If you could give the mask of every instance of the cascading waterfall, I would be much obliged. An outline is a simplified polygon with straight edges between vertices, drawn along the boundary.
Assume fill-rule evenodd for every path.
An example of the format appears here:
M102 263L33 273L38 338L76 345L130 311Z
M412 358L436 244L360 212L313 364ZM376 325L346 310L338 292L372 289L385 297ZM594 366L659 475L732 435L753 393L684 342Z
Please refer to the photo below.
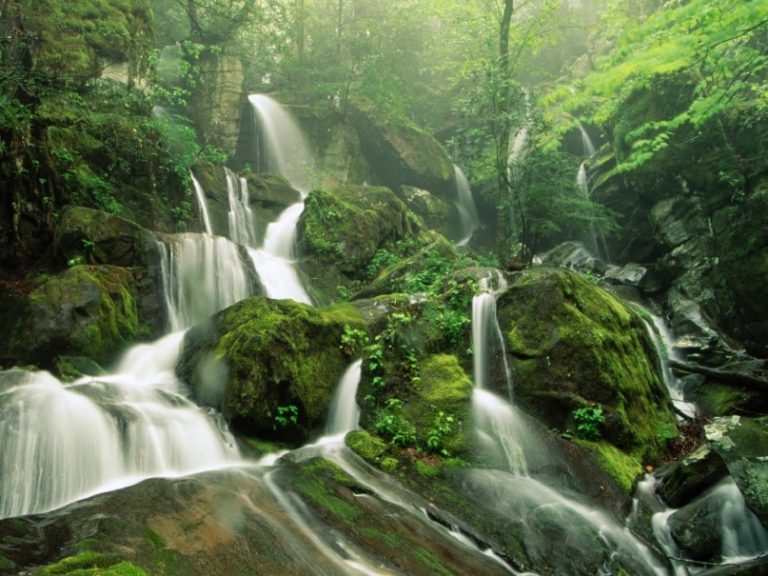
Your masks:
M458 165L454 165L454 172L457 191L457 207L459 212L461 223L461 238L457 243L458 246L465 246L470 240L474 232L479 227L479 218L469 183L466 176Z
M332 399L325 434L330 435L338 435L357 429L360 411L356 401L356 395L361 376L362 360L358 359L349 366L342 376Z
M472 300L472 336L474 387L472 400L475 431L481 458L499 470L473 470L468 476L470 489L486 495L505 511L505 517L518 518L533 530L548 531L546 517L539 517L541 509L549 509L548 514L560 518L559 525L568 539L572 525L576 539L578 530L587 528L596 534L608 550L608 558L619 557L626 564L636 566L643 573L666 575L668 570L643 544L637 541L607 514L572 499L536 479L530 473L531 463L543 469L552 463L547 446L538 437L527 420L514 406L488 391L491 381L490 371L492 343L496 341L504 360L505 376L511 400L511 374L506 363L506 352L503 348L503 337L496 316L496 298L506 287L502 275L496 271L498 289L493 290L491 286L492 278L482 279L479 292Z
M594 156L596 151L594 146L589 135L581 123L578 123L578 128L580 132L583 150L584 155L588 158Z
M230 168L225 168L229 207L228 214L229 236L232 241L243 246L252 247L257 245L256 234L256 221L255 216L250 206L248 188L246 178L238 177Z
M582 161L577 172L576 183L576 191L585 199L590 199L590 194L587 169L586 168L586 161ZM589 235L586 242L591 253L596 256L600 257L600 246L598 242L598 236L594 224L590 224ZM603 243L605 242L603 238Z
M296 227L304 207L303 201L309 191L314 173L314 163L312 154L297 124L279 103L265 95L255 94L248 97L263 138L265 150L260 156L264 158L267 170L283 175L300 191L302 200L286 208L275 221L267 227L263 246L259 249L250 247L249 255L269 298L287 298L300 302L311 304L311 299L302 285L294 265Z

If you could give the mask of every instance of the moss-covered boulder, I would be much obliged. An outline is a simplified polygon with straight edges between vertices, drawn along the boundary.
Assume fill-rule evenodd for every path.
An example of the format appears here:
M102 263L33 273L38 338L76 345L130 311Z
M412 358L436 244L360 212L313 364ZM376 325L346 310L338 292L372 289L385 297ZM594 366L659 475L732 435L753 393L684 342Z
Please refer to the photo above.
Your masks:
M400 186L400 194L406 204L414 213L421 217L427 227L447 237L451 236L458 227L460 219L459 213L455 203L436 196L425 190L411 186Z
M449 199L455 192L454 170L446 150L430 135L405 118L387 118L367 102L359 102L350 108L350 120L360 136L363 152L377 181L392 188L402 185L409 185L424 189Z
M579 423L574 417L574 409L601 407L605 420L603 430L597 424L594 429L617 447L640 458L657 458L665 447L665 440L676 435L676 426L667 391L654 367L655 353L640 318L612 295L590 283L576 273L558 269L540 269L517 274L512 278L509 289L498 299L498 315L512 361L515 398L520 404L551 426L563 431L576 428Z
M138 301L139 283L131 269L104 265L77 265L60 274L46 278L41 284L19 300L11 315L14 320L0 328L3 356L12 361L30 362L46 368L53 368L54 359L59 355L86 356L102 363L107 362L128 345L143 337L152 335L153 329L150 323L162 315L156 310L143 309Z
M352 308L320 310L288 300L271 300L261 297L253 297L242 301L212 317L209 322L193 327L186 336L178 371L190 385L199 402L218 408L236 429L261 436L301 440L323 424L334 387L349 361L340 348L341 338L345 325L361 326L362 322Z
M300 265L321 295L326 295L320 301L334 297L337 283L347 284L352 280L363 280L368 277L370 264L379 250L388 248L393 250L396 242L418 236L419 228L416 218L389 188L365 186L348 186L329 191L316 190L311 192L305 202L305 208L298 225L298 244L301 257Z
M109 264L117 266L148 266L157 264L159 256L153 234L136 224L116 215L84 207L77 206L68 208L62 214L54 235L54 252L62 265L67 262L74 262L94 264Z

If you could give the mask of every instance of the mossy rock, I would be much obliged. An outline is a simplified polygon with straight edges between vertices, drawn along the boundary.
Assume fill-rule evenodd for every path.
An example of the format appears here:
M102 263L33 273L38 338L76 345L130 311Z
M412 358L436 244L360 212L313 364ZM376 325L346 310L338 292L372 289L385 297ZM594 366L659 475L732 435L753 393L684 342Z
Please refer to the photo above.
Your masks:
M378 250L386 248L393 250L398 241L416 237L420 229L415 217L389 188L365 186L348 186L328 191L314 190L307 197L304 210L298 224L297 241L301 256L300 267L312 280L311 284L319 288L321 302L335 297L338 283L348 284L353 280L361 281L367 279L369 266Z
M512 278L509 289L498 300L498 314L515 374L514 390L517 402L555 429L564 430L575 425L571 413L576 408L600 405L605 413L604 433L607 441L640 459L656 459L664 451L666 439L676 436L676 424L667 391L655 369L653 347L638 316L611 294L595 286L577 274L566 270L538 269L518 274Z
M62 265L71 261L93 264L109 264L117 266L148 266L157 263L159 256L153 236L150 232L130 221L113 214L78 206L64 210L54 235L54 252L60 259Z
M333 389L351 359L345 357L340 348L341 336L353 313L351 308L343 313L335 309L327 312L288 300L271 300L261 297L252 297L216 314L207 322L194 327L187 333L178 372L189 382L197 400L220 409L234 427L255 435L301 441L323 424ZM287 423L275 417L293 405L297 413L287 413ZM354 327L364 327L361 318Z
M460 217L455 203L436 196L425 190L409 186L400 186L400 195L411 210L421 218L427 227L447 237L451 237L458 228Z
M151 330L139 313L137 281L131 269L105 265L95 266L77 265L58 275L48 277L19 303L16 321L4 330L3 355L17 361L31 362L51 369L56 356L86 356L100 363L105 363L113 359L116 354L135 341L150 334Z
M392 188L402 185L408 185L424 189L448 199L455 193L455 185L453 165L445 148L429 134L405 118L386 118L372 103L359 101L350 107L349 116L360 137L363 152L372 171L381 183Z
M472 428L471 421L471 402L473 383L455 356L446 354L433 354L419 361L420 382L414 387L413 394L404 405L404 414L414 425L418 439L428 440L440 414L452 417L454 421L450 431L443 436L438 436L440 443L439 450L443 450L452 455L464 454L470 449Z
M56 575L67 576L147 576L145 571L127 561L121 561L112 554L105 555L89 551L85 551L73 556L66 557L53 564L42 567L33 571L33 576L52 576Z

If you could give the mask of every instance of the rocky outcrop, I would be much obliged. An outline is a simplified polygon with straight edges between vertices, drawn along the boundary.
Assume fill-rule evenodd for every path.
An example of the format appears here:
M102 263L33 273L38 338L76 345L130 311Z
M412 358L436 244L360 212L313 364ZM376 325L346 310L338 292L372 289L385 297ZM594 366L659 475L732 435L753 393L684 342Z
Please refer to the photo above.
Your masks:
M396 121L383 118L370 103L358 103L350 108L349 116L360 137L363 152L376 181L393 189L400 185L409 185L424 189L448 199L455 195L455 186L453 166L445 149L430 135L403 118Z
M654 366L654 351L639 317L612 295L593 285L577 274L559 269L536 269L511 276L509 289L498 299L498 317L506 341L514 373L514 392L517 402L549 425L560 430L576 429L575 409L600 407L604 413L604 429L597 431L615 446L639 459L659 457L665 447L665 439L676 436L676 426L667 392Z
M219 409L235 428L259 435L301 441L323 424L334 387L350 360L340 349L341 337L346 324L359 325L363 323L351 306L346 312L318 310L289 300L271 300L261 297L253 297L242 301L214 315L210 321L194 327L187 333L178 371L189 384L197 400L203 404Z
M199 134L203 137L205 143L221 148L231 158L236 155L240 131L241 117L246 96L243 85L244 79L243 65L238 54L226 47L223 52L214 54L206 51L200 61L200 77L196 84L190 103L192 115Z

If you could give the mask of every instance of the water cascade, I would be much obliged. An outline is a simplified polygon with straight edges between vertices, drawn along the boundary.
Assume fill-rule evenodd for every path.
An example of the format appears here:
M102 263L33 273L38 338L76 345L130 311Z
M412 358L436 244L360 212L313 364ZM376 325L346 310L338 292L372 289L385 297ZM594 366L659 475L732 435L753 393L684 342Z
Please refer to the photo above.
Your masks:
M245 246L256 246L256 219L249 202L249 195L246 178L237 177L229 168L225 168L229 207L228 214L229 238L237 244Z
M590 193L588 179L588 174L586 168L586 162L582 161L577 172L576 183L576 191L585 199L590 199ZM590 223L589 236L586 240L586 244L591 253L595 256L600 257L600 248L598 242L598 235L595 229L594 224ZM603 245L605 242L604 237L603 239Z
M454 171L457 190L457 206L461 221L461 238L457 243L458 247L466 245L479 225L479 218L469 183L464 173L458 165L454 165Z
M297 124L279 103L265 95L251 95L249 98L264 144L259 157L264 160L260 165L272 172L284 175L301 194L302 200L284 209L277 220L267 227L263 245L260 249L250 248L249 255L269 298L288 298L311 305L311 300L300 281L294 265L294 256L296 227L304 207L303 201L309 191L314 173L314 163L312 154Z
M596 151L594 146L589 135L580 122L578 126L580 132L583 150L584 155L588 158L592 157Z
M357 428L360 411L356 401L356 395L361 376L362 360L357 360L350 365L342 376L332 399L326 429L326 435L339 435Z
M467 481L470 491L493 503L496 510L503 510L504 518L517 518L529 535L525 541L531 553L546 557L552 540L553 518L563 540L576 542L587 533L592 533L602 543L607 573L611 573L609 565L618 558L624 566L634 566L638 574L666 575L668 570L644 545L636 540L608 514L589 504L581 503L552 485L552 478L546 484L536 478L534 472L551 468L558 461L529 420L512 405L488 390L495 379L489 375L493 346L497 346L496 353L506 356L503 346L503 336L497 323L495 301L505 286L501 274L496 272L498 290L491 289L491 279L482 279L479 292L472 301L472 345L474 360L474 388L472 401L476 437L481 459L490 464L493 469L476 469L468 472ZM563 561L570 562L568 554L573 555L576 563L580 554L590 555L574 543ZM508 391L512 385L505 357L504 365Z

